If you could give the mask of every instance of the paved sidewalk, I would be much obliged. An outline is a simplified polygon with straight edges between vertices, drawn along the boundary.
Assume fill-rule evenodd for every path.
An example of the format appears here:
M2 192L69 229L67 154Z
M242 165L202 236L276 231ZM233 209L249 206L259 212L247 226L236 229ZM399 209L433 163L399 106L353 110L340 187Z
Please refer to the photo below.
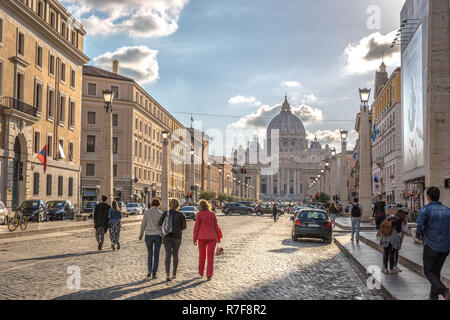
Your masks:
M93 228L93 219L89 219L88 221L78 221L72 220L58 221L44 222L40 223L32 222L28 223L27 227L25 231L23 231L19 228L12 232L7 229L9 228L5 225L0 226L0 239L8 239L18 237L25 237L46 234L71 231L85 229ZM138 215L136 216L130 216L122 219L123 224L139 222L142 220L142 215Z
M350 241L350 235L336 237L335 242L348 257L354 261L359 268L368 278L373 274L373 279L378 278L378 282L383 295L386 299L397 300L428 300L429 294L430 284L427 279L414 271L410 270L405 266L399 263L398 267L404 271L395 275L389 274L385 274L381 272L383 257L382 253L366 244L363 241L358 244Z
M336 226L337 226L344 230L351 231L351 219L348 217L342 217L342 216L336 218ZM368 222L361 222L360 226L360 230L373 231L377 230L376 229L376 226L371 224Z

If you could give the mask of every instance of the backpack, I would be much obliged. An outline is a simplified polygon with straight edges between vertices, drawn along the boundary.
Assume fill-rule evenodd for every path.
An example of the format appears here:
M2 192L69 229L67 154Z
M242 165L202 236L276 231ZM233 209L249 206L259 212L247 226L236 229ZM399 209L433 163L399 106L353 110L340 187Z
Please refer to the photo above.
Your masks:
M386 219L381 223L380 228L380 234L384 236L388 236L392 234L393 228L393 223L392 225L393 220L391 219Z
M357 217L361 217L362 214L361 211L360 207L357 205L353 205L352 208L351 212L351 216L356 218Z
M172 232L172 216L168 210L166 213L166 216L162 225L162 232L163 236L167 236L168 234Z

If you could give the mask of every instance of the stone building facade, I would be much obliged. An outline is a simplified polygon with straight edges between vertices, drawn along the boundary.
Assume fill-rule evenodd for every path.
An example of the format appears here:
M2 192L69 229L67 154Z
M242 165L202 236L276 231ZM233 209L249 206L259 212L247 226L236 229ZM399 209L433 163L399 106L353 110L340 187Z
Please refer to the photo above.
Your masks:
M24 200L37 199L46 201L60 199L68 200L79 207L80 163L80 148L82 68L90 59L83 53L83 38L86 33L80 23L57 0L35 1L2 0L0 4L0 184L0 199L10 209L16 209ZM46 173L43 165L37 158L38 153L47 145L48 156Z
M376 86L375 97L371 107L374 126L372 129L372 179L374 180L372 184L373 196L382 195L388 204L398 203L402 203L403 199L402 195L405 191L405 186L402 180L403 167L402 148L402 119L401 96L401 69L397 68L388 79L387 76L386 67L383 62L377 74L383 74L385 80Z
M122 201L147 203L154 197L161 197L162 169L162 131L168 131L171 135L169 146L169 196L182 199L184 195L185 177L184 159L189 153L185 148L186 136L186 131L183 125L179 122L139 85L133 79L119 75L119 63L116 59L113 63L113 73L93 66L85 66L83 73L83 110L82 117L81 152L83 200L97 200L101 197L102 191L100 183L100 169L103 159L100 146L104 139L103 126L104 103L102 93L104 89L114 91L115 97L112 107L113 141L112 140L114 192L116 198Z

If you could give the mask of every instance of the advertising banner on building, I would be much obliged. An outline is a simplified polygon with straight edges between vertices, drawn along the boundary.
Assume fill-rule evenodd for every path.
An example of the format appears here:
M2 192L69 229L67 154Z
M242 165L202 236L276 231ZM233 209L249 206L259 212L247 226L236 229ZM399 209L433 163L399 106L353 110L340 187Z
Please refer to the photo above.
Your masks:
M420 25L416 31L404 52L402 58L402 88L403 120L403 151L404 171L409 172L424 165L424 140L423 117L423 71L422 38L422 25Z

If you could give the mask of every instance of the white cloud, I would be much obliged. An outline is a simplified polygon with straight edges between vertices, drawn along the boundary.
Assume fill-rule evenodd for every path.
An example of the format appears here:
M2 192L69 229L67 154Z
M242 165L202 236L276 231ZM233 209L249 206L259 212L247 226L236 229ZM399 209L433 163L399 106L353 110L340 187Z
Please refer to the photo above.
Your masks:
M312 142L317 136L318 141L322 144L322 148L323 147L328 144L332 149L334 146L339 153L341 149L341 139L340 130L336 130L332 131L328 130L318 130L314 132L306 131L306 138ZM358 137L358 133L354 130L350 130L348 134L347 143L347 150L353 149L356 144L356 141Z
M240 95L230 98L228 102L233 105L240 104L238 105L247 104L253 106L261 106L261 101L257 101L257 99L253 96L247 97Z
M283 81L282 83L281 81L281 86L284 87L288 87L293 88L291 87L301 88L303 87L301 83L296 81Z
M366 37L362 38L359 42L350 44L346 48L344 52L344 58L346 62L344 69L344 73L347 75L362 74L374 71L380 67L383 52L384 54L384 61L387 66L395 67L400 66L401 61L399 49L398 45L391 49L391 44L395 37L397 30L385 35L378 32L372 34Z
M146 46L135 46L131 47L122 47L113 52L107 52L93 59L94 60L95 65L107 70L112 70L112 61L116 59L119 61L120 74L131 78L140 83L149 83L157 81L159 78L159 66L156 57L159 51L150 49Z
M303 103L303 104L307 104L312 103L317 101L317 97L313 94L308 94L310 95L304 95L303 100L302 99Z
M125 1L121 0L64 0L63 3L84 25L89 35L106 35L118 33L125 34L135 38L143 38L167 36L177 31L179 18L182 11L190 0L129 0Z

